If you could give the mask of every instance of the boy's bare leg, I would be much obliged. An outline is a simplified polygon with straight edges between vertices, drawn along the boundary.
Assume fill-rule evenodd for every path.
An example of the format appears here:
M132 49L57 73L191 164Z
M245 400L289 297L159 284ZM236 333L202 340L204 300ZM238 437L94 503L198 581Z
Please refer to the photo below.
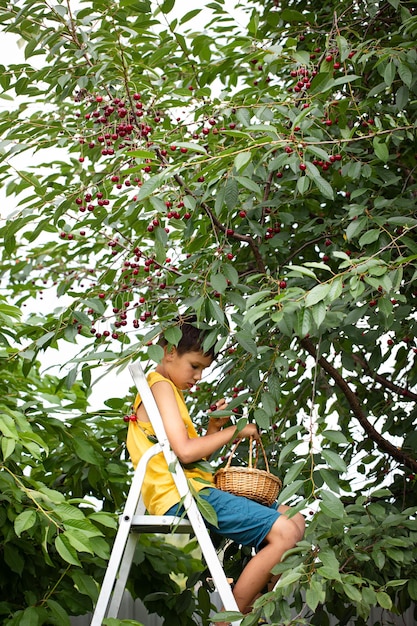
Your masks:
M244 569L235 585L233 592L240 611L245 614L250 611L255 600L271 578L271 571L276 564L280 562L285 552L295 546L296 543L302 539L305 525L303 517L299 512L289 519L284 513L290 508L282 504L278 509L282 514L274 524L265 539L265 546L252 558ZM227 622L216 622L217 626L228 626Z

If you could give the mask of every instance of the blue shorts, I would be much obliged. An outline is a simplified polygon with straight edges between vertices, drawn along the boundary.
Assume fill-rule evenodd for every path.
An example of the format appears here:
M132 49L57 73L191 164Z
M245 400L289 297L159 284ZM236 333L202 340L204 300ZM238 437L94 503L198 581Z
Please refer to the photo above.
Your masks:
M212 506L216 513L218 525L217 527L204 520L207 527L219 535L228 538L241 545L254 547L258 551L273 525L280 515L276 508L276 502L269 507L258 503L252 500L210 487L200 491L199 496L203 498ZM165 514L169 515L180 515L184 513L184 507L179 503L169 509Z

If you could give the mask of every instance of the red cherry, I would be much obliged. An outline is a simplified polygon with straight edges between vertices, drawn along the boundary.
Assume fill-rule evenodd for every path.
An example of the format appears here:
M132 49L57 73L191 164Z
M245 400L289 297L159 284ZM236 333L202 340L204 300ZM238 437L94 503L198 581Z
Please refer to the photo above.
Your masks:
M279 286L281 289L285 289L287 286L287 282L285 280L281 280L279 284Z

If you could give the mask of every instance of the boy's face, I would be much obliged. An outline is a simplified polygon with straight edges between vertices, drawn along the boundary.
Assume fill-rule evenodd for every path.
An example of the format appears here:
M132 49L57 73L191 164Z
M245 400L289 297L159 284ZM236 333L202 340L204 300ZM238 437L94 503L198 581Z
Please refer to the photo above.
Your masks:
M191 351L180 355L174 347L171 352L167 353L166 358L166 372L170 380L174 383L176 387L182 390L190 389L201 379L204 369L210 366L212 362L212 358L199 351Z

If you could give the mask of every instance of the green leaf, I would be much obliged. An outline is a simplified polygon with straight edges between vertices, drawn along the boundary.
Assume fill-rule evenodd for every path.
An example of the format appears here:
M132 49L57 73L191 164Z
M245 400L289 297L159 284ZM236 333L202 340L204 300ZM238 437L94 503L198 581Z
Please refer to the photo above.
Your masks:
M74 549L71 545L68 539L64 534L59 534L55 539L55 546L59 554L63 560L72 565L79 566L81 567L81 564Z
M65 537L69 542L70 545L78 552L84 552L88 553L92 555L95 554L91 546L89 538L88 538L79 531L74 532L70 530L65 530Z
M69 616L66 611L62 608L60 604L54 600L49 597L46 601L47 605L51 612L51 614L54 619L56 624L60 624L62 626L70 626L71 622Z
M389 151L386 143L382 141L379 137L374 137L373 142L373 146L375 154L379 159L385 163L387 163L389 159Z
M22 626L38 626L39 623L40 625L40 621L39 608L32 606L25 608L19 617L19 624Z
M306 15L296 10L292 9L287 9L285 8L281 13L281 17L284 22L300 22L304 23L307 19Z
M72 570L71 576L79 592L90 597L94 604L98 597L98 588L96 583L93 577L88 575L83 572L79 570Z
M257 344L253 339L250 333L246 331L238 331L235 335L235 337L238 342L248 353L254 355L252 356L257 356L258 352Z
M308 190L310 186L310 179L306 176L302 176L298 178L296 188L297 186L297 191L301 194L299 195L304 195Z
M3 458L3 460L5 460L11 455L12 455L15 449L16 445L16 439L7 437L6 436L2 436L1 441L1 447Z
M165 173L161 174L158 174L149 179L142 185L138 194L137 195L137 202L141 201L147 198L151 195L158 189L161 187L166 177Z
M185 142L179 141L181 142L176 142L176 146L179 148L183 147L190 151L195 152L206 155L207 153L206 149L200 145L196 143L190 142Z
M384 81L387 87L391 87L392 84L394 80L396 72L396 67L394 61L389 61L391 62L388 62L385 68L384 75Z
M415 601L417 600L417 579L410 579L408 582L407 588L408 594L409 594L411 599Z
M324 603L325 597L326 592L324 586L318 581L314 579L310 581L310 585L306 591L306 602L310 609L314 612L316 609L319 603Z
M376 594L377 601L378 603L383 609L390 610L392 609L392 601L389 595L386 593L382 591L377 591Z
M360 603L362 599L362 596L360 590L356 587L346 582L343 582L343 589L348 597L349 598L354 602Z
M164 0L160 8L163 13L166 14L170 12L171 12L174 7L175 3L175 0Z
M214 290L220 293L224 293L227 289L228 285L227 281L224 275L220 273L216 273L218 274L212 274L210 278L210 283Z
M305 301L305 306L310 307L316 304L321 301L325 300L330 291L331 287L331 283L324 283L316 286L309 292L307 293Z
M242 615L240 612L232 611L223 611L221 612L213 613L212 617L212 621L216 622L216 620L219 621L224 621L224 620L232 622L232 623L238 621L242 619Z
M264 409L260 408L254 410L254 417L255 421L259 428L263 430L267 430L270 428L271 424L269 415Z
M35 510L25 510L16 517L14 523L14 528L17 536L20 537L23 532L33 527L37 520L37 516Z
M164 353L163 349L162 347L158 345L153 344L147 347L147 353L150 359L155 362L158 363L162 360Z
M164 337L168 343L169 344L175 346L177 346L182 337L182 332L180 327L176 325L175 326L171 326L167 328L164 332Z
M327 308L324 302L320 301L322 302L319 302L311 308L311 311L314 322L316 324L317 328L319 328L326 318Z
M333 200L335 195L331 186L320 174L319 170L315 165L310 162L306 162L307 167L306 172L307 175L317 187L322 195L327 198Z
M330 429L322 432L321 434L323 438L338 444L347 444L348 442L346 437L341 431L335 430L330 430Z
M343 459L337 454L331 450L327 449L322 449L321 454L327 463L331 468L343 473L346 472L346 465Z
M251 126L250 125L250 123L251 115L249 110L245 108L239 108L236 113L236 117L241 124L245 127Z
M237 206L239 194L237 182L236 182L235 178L228 178L225 187L225 191L224 200L227 208L230 210L234 209Z
M180 23L181 24L183 24L190 20L201 12L201 9L199 8L192 10L187 13L181 18Z
M400 62L398 66L398 73L400 77L403 82L408 88L412 87L413 78L413 74L409 66L405 63L401 61Z
M237 154L234 160L234 164L235 168L238 173L244 170L248 164L251 160L252 157L251 152L239 152L241 153Z
M322 500L320 503L320 509L327 515L332 518L337 519L342 519L344 516L344 507L339 497L335 496L332 492L328 491L321 491Z
M319 473L324 482L329 488L329 489L335 493L340 493L340 488L338 480L338 473L335 472L335 470L330 470L326 468L322 467L319 469Z
M286 485L279 495L278 499L278 503L285 503L294 495L299 491L304 483L304 480L295 480L290 484Z
M199 493L195 492L194 495L198 508L204 519L216 527L218 526L217 517L216 513L213 507L209 504L205 498L201 497L201 490Z
M358 242L361 247L363 247L378 240L381 235L381 231L378 229L371 229L365 233L360 237L359 242Z
M94 465L101 465L103 461L94 448L92 444L86 441L79 439L75 439L73 442L74 450L78 457L83 460Z
M284 266L290 270L289 275L290 276L299 276L297 275L307 276L314 279L314 280L318 280L316 275L313 271L308 268L304 266L296 265L293 264L291 265Z
M327 572L330 573L330 577L334 579L340 579L340 575L339 571L340 565L334 550L329 547L325 546L319 553L319 558L322 563L324 567L320 568L319 572L323 575L324 568L327 568ZM322 493L327 493L326 491Z
M154 151L142 149L136 149L129 152L129 155L136 158L145 159L154 159L156 158L156 154Z
M284 485L291 484L296 478L300 473L305 466L306 464L305 460L301 460L291 465L291 466L287 472L286 473L284 479Z
M262 192L261 187L250 178L241 176L235 176L234 179L242 186L256 194L257 198L262 196Z

